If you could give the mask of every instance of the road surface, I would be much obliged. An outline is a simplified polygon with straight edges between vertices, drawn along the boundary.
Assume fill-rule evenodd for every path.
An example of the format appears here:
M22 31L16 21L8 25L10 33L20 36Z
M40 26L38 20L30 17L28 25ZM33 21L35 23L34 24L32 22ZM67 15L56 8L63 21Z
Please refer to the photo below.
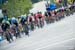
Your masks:
M75 50L75 30L74 32L75 28L75 14L73 15L72 15L63 19L60 21L53 23L54 24L45 25L44 28L40 29L42 28L38 29L35 29L37 30L30 32L30 37L26 37L26 36L22 38L16 40L10 44L5 41L1 42L0 45L0 50Z

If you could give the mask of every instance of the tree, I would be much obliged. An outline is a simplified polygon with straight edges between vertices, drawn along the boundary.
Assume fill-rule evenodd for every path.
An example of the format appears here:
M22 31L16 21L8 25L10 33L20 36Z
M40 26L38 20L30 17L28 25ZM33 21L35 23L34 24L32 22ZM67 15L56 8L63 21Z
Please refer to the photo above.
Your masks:
M18 16L29 12L29 10L32 6L32 4L31 0L8 0L8 3L6 3L3 5L3 9L7 9L8 18L9 17L13 17L13 16L17 17Z
M75 2L75 0L68 0L69 5L70 4L74 4Z

